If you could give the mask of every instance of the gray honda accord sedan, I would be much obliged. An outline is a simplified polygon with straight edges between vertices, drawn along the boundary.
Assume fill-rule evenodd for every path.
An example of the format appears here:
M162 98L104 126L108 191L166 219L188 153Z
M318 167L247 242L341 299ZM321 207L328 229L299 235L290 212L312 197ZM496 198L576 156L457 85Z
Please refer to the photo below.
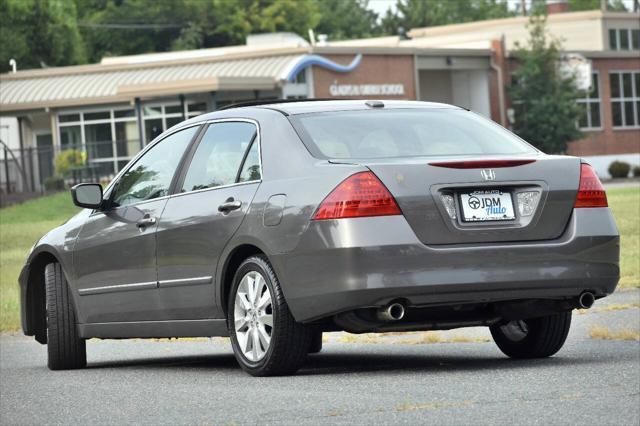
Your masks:
M276 102L233 107L190 119L165 132L142 150L105 188L89 182L72 188L73 203L85 209L35 243L20 276L23 333L48 346L48 364L51 369L79 368L86 365L85 339L208 336L229 336L237 361L244 370L255 376L287 374L299 370L308 354L321 351L323 332L343 330L351 333L454 329L472 326L488 326L498 347L511 358L550 357L562 347L568 333L573 308L589 308L596 300L614 292L619 278L619 235L603 188L592 168L578 157L546 155L498 125L467 110L443 104L401 101Z

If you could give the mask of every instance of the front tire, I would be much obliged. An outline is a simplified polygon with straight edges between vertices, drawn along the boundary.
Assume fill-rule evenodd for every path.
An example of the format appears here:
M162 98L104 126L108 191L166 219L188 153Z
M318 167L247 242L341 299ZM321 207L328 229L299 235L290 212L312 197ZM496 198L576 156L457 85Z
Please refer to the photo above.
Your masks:
M79 337L75 312L68 284L61 267L60 263L51 263L46 266L45 271L46 301L47 334L48 368L54 370L79 369L86 366L86 345L85 340Z
M501 351L509 357L522 359L529 358L540 358L552 356L560 350L565 342L570 328L572 313L570 311L532 319L514 321L504 324L491 326L490 330L494 340Z
M302 324L296 322L290 312L283 295L280 284L270 263L265 256L252 256L245 260L236 271L228 302L228 328L235 357L243 370L254 376L267 376L294 374L304 363L312 338L312 330Z

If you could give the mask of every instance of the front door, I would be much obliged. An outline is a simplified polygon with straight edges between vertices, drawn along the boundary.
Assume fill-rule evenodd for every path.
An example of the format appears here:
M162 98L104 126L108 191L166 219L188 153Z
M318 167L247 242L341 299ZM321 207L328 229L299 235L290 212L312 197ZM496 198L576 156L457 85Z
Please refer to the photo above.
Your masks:
M110 197L110 207L105 211L94 211L81 230L75 245L73 260L78 292L80 323L91 323L152 320L158 317L159 302L157 290L156 247L156 232L159 219L167 202L173 180L183 155L200 127L195 126L174 133L158 142L129 167L114 186Z
M260 182L261 176L259 156L259 144L256 125L249 121L211 123L195 148L189 165L183 172L183 176L178 182L178 193L169 198L159 224L157 235L159 295L164 319L193 319L216 318L220 313L215 310L215 283L216 267L220 253L242 222Z

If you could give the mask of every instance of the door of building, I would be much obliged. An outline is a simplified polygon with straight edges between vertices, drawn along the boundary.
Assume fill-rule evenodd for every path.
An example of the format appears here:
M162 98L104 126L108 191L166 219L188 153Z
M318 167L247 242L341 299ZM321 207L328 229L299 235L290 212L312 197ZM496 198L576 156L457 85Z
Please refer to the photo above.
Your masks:
M53 158L54 158L52 137L51 133L45 133L41 134L37 134L36 139L37 159L39 182L42 187L46 179L54 175L54 167Z

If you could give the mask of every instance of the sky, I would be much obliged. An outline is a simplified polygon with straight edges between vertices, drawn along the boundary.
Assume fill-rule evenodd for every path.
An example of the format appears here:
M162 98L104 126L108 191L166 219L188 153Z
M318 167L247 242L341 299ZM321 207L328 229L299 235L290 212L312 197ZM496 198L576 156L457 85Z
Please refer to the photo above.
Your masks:
M396 0L369 0L369 9L374 11L380 16L384 16L389 8L395 9Z

